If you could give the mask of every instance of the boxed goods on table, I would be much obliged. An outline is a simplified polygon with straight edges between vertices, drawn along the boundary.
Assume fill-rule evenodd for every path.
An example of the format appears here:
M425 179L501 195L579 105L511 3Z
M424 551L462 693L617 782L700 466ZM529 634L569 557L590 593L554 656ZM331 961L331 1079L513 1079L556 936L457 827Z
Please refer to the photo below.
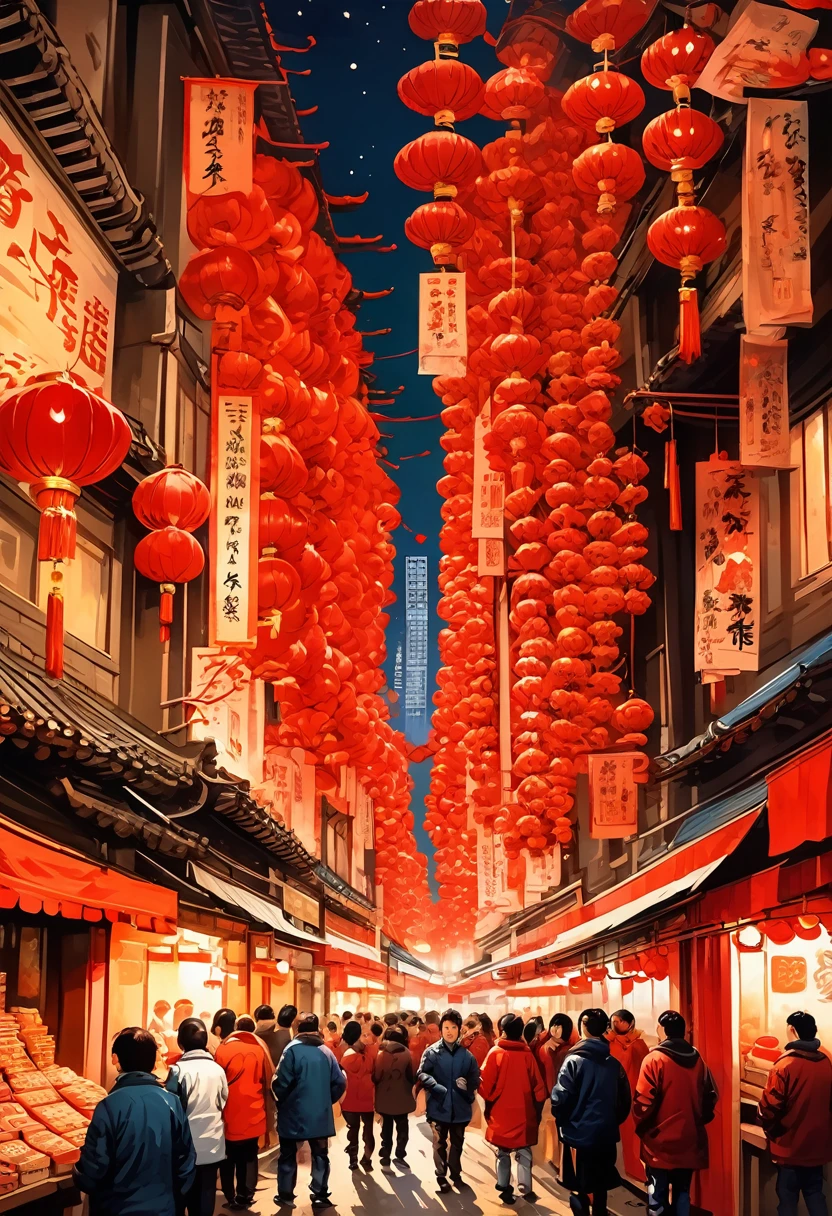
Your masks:
M57 1174L63 1174L71 1172L73 1165L80 1159L80 1149L65 1139L49 1131L43 1129L24 1133L24 1142L30 1147L48 1156L52 1163L52 1173Z
M0 1141L20 1138L25 1129L39 1130L43 1128L43 1124L16 1102L0 1103Z
M59 1101L55 1103L37 1108L37 1118L49 1129L59 1135L81 1128L86 1128L89 1124L89 1120L66 1103Z
M0 1162L0 1196L7 1194L19 1187L19 1176L17 1170L11 1165L4 1162Z
M20 1186L30 1185L48 1179L50 1168L50 1158L46 1155L31 1148L22 1141L14 1141L0 1145L0 1163L10 1164L18 1173Z
M87 1126L63 1133L62 1138L78 1148L82 1148L85 1142L87 1131Z
M21 1092L15 1094L15 1100L36 1117L38 1110L42 1107L51 1105L60 1101L59 1094L49 1086L43 1084L36 1090L29 1090Z
M15 1094L19 1094L52 1086L50 1081L39 1070L21 1071L6 1069L6 1077L9 1085Z
M85 1079L79 1077L72 1069L55 1064L41 1069L42 1075L47 1079L48 1083L58 1090L62 1090L65 1086L72 1085L79 1081Z
M64 1087L60 1092L60 1098L72 1106L86 1117L91 1118L96 1106L106 1095L106 1090L88 1081L82 1079L74 1084Z

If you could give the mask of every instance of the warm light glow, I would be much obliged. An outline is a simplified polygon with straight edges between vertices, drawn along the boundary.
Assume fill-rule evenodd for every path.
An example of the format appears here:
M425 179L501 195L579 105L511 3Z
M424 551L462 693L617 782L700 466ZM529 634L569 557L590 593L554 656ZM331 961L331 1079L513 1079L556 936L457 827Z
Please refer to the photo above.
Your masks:
M735 944L741 949L747 951L761 950L763 945L763 936L759 929L756 925L746 925L734 935Z
M290 965L288 961L282 959L277 961L276 966L276 970L279 975L287 975L290 970Z
M425 942L420 942L413 946L413 949L415 953L426 955L431 953L431 947L429 943Z

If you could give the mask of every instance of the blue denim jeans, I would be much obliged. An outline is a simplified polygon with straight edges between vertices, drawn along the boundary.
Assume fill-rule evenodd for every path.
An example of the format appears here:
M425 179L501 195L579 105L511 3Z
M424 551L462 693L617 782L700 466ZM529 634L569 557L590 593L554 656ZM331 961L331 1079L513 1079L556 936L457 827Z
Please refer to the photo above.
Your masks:
M280 1150L277 1167L278 1199L294 1199L297 1176L297 1154L298 1146L302 1141L280 1137ZM311 1154L311 1170L310 1191L312 1199L327 1199L329 1191L330 1164L328 1154L328 1138L309 1139Z
M680 1169L672 1170L665 1170L647 1167L648 1185L648 1212L653 1216L690 1216L690 1189L693 1171Z
M778 1175L776 1191L778 1198L778 1216L798 1216L799 1197L802 1192L805 1205L809 1216L828 1216L828 1209L824 1193L824 1172L822 1166L803 1167L778 1166Z

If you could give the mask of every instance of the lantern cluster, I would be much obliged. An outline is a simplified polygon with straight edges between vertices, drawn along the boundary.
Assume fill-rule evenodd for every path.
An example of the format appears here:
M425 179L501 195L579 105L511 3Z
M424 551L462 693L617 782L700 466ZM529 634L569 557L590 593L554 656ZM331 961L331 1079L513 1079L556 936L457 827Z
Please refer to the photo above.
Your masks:
M694 172L702 168L720 149L723 143L723 133L718 123L708 115L690 107L690 90L715 49L711 37L686 23L679 29L668 33L646 48L642 58L642 71L650 84L673 93L675 108L653 118L643 132L643 146L646 157L655 167L670 173L677 190L678 204L657 218L648 230L648 246L655 257L664 264L679 270L681 278L680 295L679 357L687 363L694 361L701 354L701 345L697 291L693 283L705 264L721 255L725 249L725 229L720 219L706 208L696 205L693 181Z
M192 532L206 521L210 512L211 500L207 487L193 474L178 465L168 467L144 479L135 490L133 497L133 510L138 520L151 531L137 545L134 555L134 563L139 573L160 585L160 641L169 642L173 613L173 597L176 585L190 582L201 574L204 567L204 552Z
M257 646L240 652L255 675L273 683L281 724L266 727L266 748L300 748L315 766L317 790L326 794L339 788L342 766L352 766L374 805L378 880L383 889L387 931L399 941L424 937L431 907L424 858L415 845L405 741L390 725L383 670L395 550L390 536L399 523L396 488L379 463L376 447L379 437L359 374L371 362L346 302L353 285L348 271L313 229L319 213L314 189L292 164L270 156L256 156L252 193L196 202L188 218L192 238L203 247L183 274L180 287L193 310L214 320L214 363L220 387L253 394L259 419L258 626Z

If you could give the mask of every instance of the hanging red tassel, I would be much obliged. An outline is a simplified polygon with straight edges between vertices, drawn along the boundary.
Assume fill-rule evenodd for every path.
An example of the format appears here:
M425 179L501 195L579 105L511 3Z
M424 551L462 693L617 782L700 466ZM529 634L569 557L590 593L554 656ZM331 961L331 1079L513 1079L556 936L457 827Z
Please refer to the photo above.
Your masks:
M56 568L51 575L53 584L47 599L46 648L45 666L46 674L55 679L62 679L64 672L63 654L64 648L64 604L61 586L63 574Z
M665 453L665 486L669 493L669 526L672 531L683 531L682 507L679 469L677 457L677 446L674 438L666 442Z
M64 478L56 477L46 477L30 485L30 495L36 503L41 512L38 545L38 561L61 561L74 559L76 549L76 520L74 505L81 492L79 487Z
M165 643L170 640L170 627L173 622L173 596L175 592L175 585L168 583L160 584L159 620L160 624L160 642Z
M679 349L679 356L685 363L690 364L701 356L701 340L697 290L690 287L684 286L679 290L680 308Z
M710 709L711 713L717 713L725 703L727 692L727 688L725 679L721 679L709 685L710 691Z

